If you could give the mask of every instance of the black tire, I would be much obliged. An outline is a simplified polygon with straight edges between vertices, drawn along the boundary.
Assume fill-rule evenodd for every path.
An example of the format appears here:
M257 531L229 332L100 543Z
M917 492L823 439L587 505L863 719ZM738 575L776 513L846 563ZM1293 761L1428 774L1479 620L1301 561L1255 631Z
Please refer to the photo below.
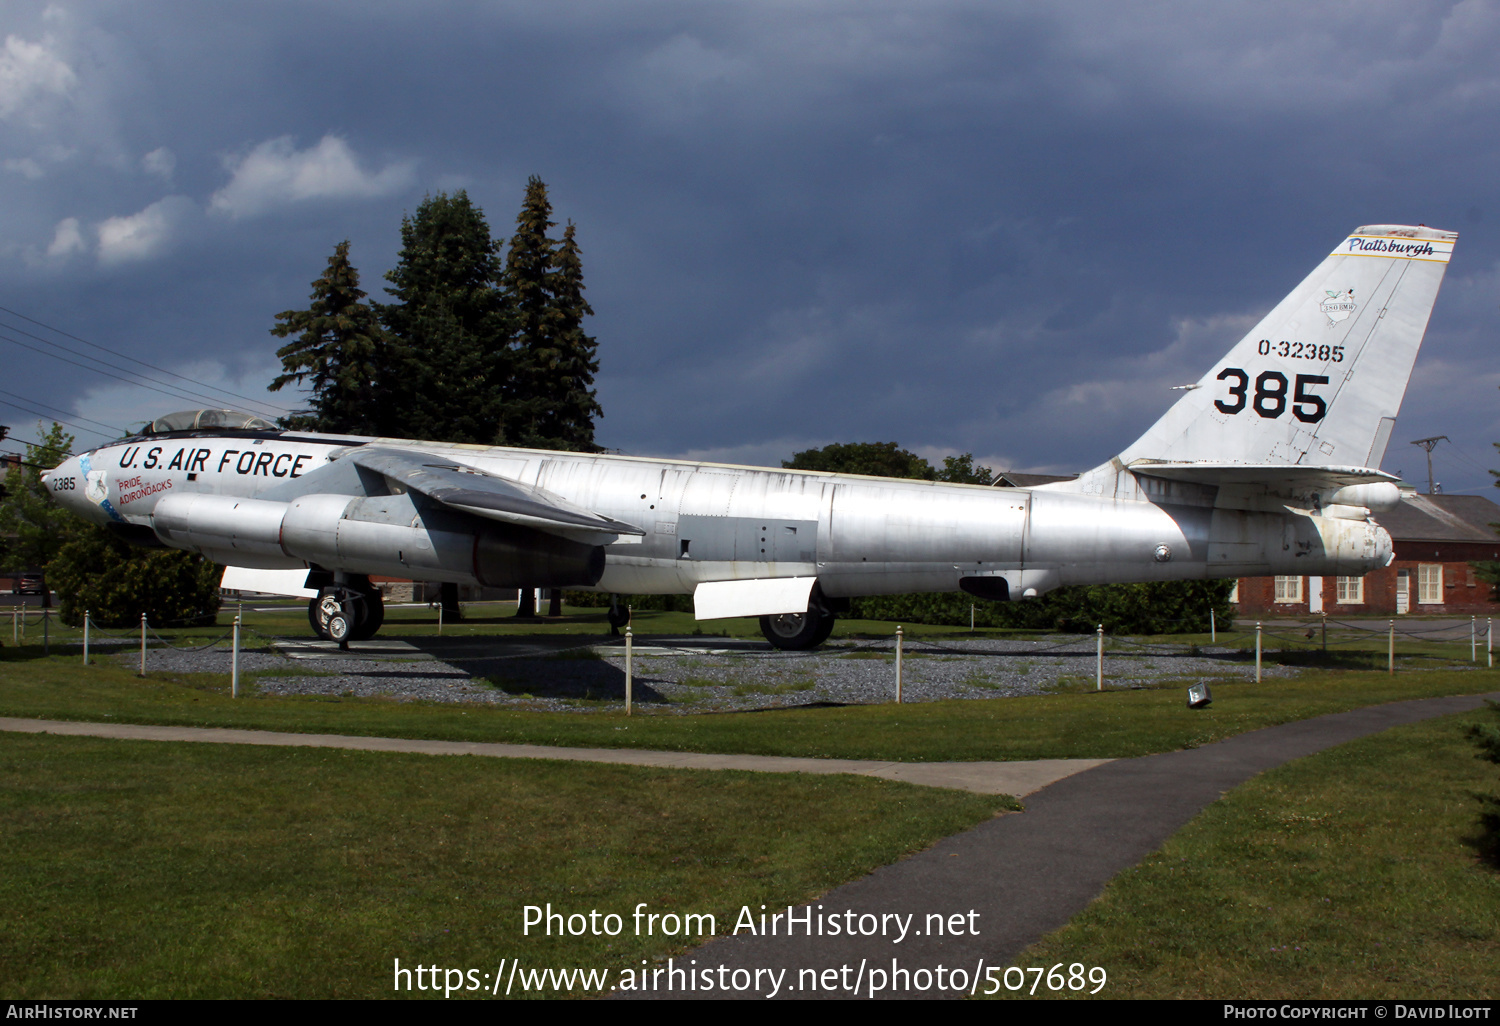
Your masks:
M814 648L827 640L832 631L835 619L832 614L809 612L805 613L762 616L759 620L762 633L774 647L784 650L806 650Z
M384 616L383 594L377 588L371 588L356 605L357 624L350 635L350 640L367 640L375 635L383 624Z

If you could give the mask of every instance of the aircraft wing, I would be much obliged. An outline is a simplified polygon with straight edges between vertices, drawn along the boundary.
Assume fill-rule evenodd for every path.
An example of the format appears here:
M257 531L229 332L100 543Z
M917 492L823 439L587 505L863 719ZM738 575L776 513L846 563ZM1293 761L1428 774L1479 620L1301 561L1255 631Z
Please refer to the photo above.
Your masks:
M377 447L360 447L345 457L360 467L378 474L452 509L485 518L523 526L589 544L604 545L620 541L639 541L646 533L639 528L576 506L544 490L490 474L432 454Z

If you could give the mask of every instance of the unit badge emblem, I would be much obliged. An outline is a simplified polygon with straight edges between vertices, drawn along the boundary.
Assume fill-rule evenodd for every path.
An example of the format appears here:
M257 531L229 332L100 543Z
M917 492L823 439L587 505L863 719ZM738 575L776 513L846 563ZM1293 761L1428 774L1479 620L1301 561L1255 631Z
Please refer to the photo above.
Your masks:
M1355 303L1352 288L1341 292L1325 290L1325 298L1319 305L1321 310L1328 318L1331 327L1348 318L1357 308Z

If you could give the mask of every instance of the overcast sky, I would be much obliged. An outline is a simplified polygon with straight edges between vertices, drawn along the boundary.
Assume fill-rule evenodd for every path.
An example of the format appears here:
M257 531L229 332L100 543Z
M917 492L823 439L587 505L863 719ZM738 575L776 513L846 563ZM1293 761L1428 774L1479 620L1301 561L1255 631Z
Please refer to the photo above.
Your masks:
M836 441L894 441L930 457L968 451L996 469L1076 471L1108 459L1153 422L1170 402L1357 225L1420 222L1461 233L1384 467L1425 483L1425 462L1409 440L1446 433L1433 459L1446 490L1488 494L1500 433L1496 323L1500 308L1500 2L1053 2L602 3L6 3L0 61L0 306L156 368L148 375L202 393L165 371L250 398L212 402L157 394L88 369L99 351L0 312L0 398L119 428L177 408L226 404L275 414L295 397L264 391L276 371L273 314L302 305L337 242L348 237L367 292L379 299L399 245L399 221L432 192L465 188L499 237L510 235L529 174L547 182L558 222L576 222L599 347L600 443L631 453L774 464L797 450ZM34 438L35 413L0 404L0 422ZM18 328L89 354L81 358L30 340Z

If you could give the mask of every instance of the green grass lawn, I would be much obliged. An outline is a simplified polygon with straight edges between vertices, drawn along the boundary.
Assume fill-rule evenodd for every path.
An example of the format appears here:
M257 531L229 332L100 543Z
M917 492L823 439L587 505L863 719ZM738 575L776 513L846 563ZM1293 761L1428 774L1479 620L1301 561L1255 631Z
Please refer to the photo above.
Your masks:
M1016 959L1015 965L1049 967L1058 962L1106 967L1110 981L1099 997L1256 999L1493 998L1500 994L1500 867L1480 857L1477 793L1500 793L1500 775L1465 736L1466 725L1495 715L1481 712L1455 715L1392 730L1287 764L1241 786L1210 807L1140 865L1119 875L1089 909Z
M1292 679L1268 678L1260 685L1237 677L1213 681L1214 704L1206 710L1187 709L1184 682L1166 680L1157 688L1094 692L1091 680L1080 679L1047 696L730 713L683 714L662 710L626 718L617 703L597 702L589 712L538 712L473 704L407 703L373 698L257 695L249 676L243 698L229 699L227 674L155 674L139 679L129 655L105 657L85 668L76 655L46 657L35 646L0 650L0 715L441 739L779 755L935 761L1126 757L1204 744L1252 729L1386 701L1500 690L1500 670L1468 669L1466 664L1421 653L1403 657L1399 673L1308 668ZM1318 654L1296 651L1267 656L1267 661L1318 662ZM804 681L794 680L773 697L794 699Z
M6 998L383 997L392 994L394 962L492 971L501 958L520 958L527 967L631 969L684 948L684 937L637 937L629 926L617 937L522 936L523 906L552 904L554 911L629 915L640 901L656 912L712 913L727 933L740 907L797 903L1014 806L1007 800L864 778L658 770L534 761L123 741L8 734L0 747L0 975Z

